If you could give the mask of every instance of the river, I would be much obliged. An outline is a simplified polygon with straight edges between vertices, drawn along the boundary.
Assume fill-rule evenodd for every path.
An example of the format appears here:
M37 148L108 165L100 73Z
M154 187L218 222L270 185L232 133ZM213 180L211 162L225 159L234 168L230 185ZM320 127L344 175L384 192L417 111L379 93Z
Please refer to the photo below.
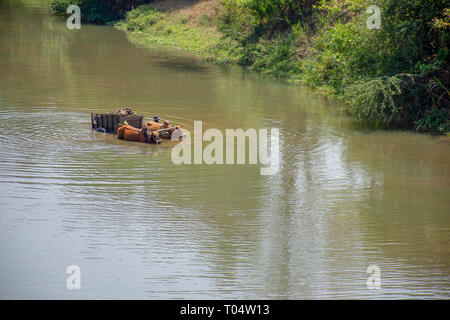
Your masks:
M212 65L189 53L170 48L140 48L129 42L125 34L108 26L82 25L81 30L67 30L64 17L51 16L46 0L23 1L3 0L0 5L0 299L67 299L167 299L346 299L450 298L450 144L448 139L399 131L380 131L365 129L339 114L336 103L295 85L246 71L240 68ZM93 132L90 128L90 112L104 112L127 105L150 120L155 114L191 130L194 120L202 120L204 128L279 128L280 170L273 176L262 176L258 165L174 165L171 160L171 144L149 145L120 141L113 136ZM71 265L80 266L81 290L68 290L66 268ZM376 265L380 271L380 289L369 289L367 267Z

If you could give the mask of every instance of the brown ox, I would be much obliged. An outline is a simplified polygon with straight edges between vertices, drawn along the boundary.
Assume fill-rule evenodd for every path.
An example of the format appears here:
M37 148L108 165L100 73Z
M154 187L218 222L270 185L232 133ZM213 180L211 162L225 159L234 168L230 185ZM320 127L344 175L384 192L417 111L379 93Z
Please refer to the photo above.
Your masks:
M145 126L141 129L136 128L128 125L121 125L117 130L117 137L124 140L129 141L135 141L145 143L151 143L160 144L161 142L158 131L151 131Z
M169 122L168 121L164 121L164 124L161 124L157 122L152 121L148 121L150 122L145 123L145 127L146 125L148 129L152 131L156 131L162 129L170 128L171 127Z
M178 129L178 135L182 138L183 134L181 126L171 126L169 122L164 120L164 124L162 124L152 121L150 121L144 124L151 131L157 131L160 135L161 138L167 139L171 140L173 132Z

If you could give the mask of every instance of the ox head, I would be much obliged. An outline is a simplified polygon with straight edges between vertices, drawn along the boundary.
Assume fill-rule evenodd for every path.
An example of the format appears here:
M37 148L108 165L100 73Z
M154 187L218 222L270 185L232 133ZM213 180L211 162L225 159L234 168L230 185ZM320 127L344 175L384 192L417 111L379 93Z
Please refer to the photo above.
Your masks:
M182 141L184 137L184 133L181 126L178 125L172 128L170 133L170 137L172 141Z
M146 143L149 143L160 144L161 142L158 132L149 130L150 129L146 126L142 126L144 127L142 129L145 137Z
M161 139L159 138L159 134L157 131L153 131L149 130L147 126L143 126L142 129L144 133L145 138L145 142L150 143L159 144L161 143Z
M151 135L151 136L150 140L151 138L152 143L159 144L161 143L160 136L159 138L159 133L157 131L153 131Z

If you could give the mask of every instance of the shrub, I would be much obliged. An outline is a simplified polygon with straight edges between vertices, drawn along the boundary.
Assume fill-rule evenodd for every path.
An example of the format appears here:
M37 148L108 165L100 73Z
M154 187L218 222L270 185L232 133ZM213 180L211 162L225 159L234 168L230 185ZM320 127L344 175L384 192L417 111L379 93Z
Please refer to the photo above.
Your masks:
M373 121L381 121L388 123L399 115L402 110L398 103L398 99L403 92L404 88L408 83L409 82L399 76L387 77L383 77L372 79L358 81L344 89L344 96L349 105L349 111L354 115L361 119L367 119Z
M144 30L147 27L153 25L158 22L161 18L161 12L154 9L152 5L144 5L128 12L125 19L126 25L128 30L133 31L137 30L140 31Z
M250 10L244 7L237 5L235 1L226 1L223 3L226 9L220 19L219 25L219 29L225 36L237 41L245 48L248 43L255 32L258 22L257 18L254 13Z
M298 20L303 19L311 15L314 4L318 2L318 0L235 0L233 1L228 1L251 10L256 13L261 23L280 22L284 22L290 25L297 22Z
M281 38L268 45L262 46L257 46L255 51L258 50L258 54L255 54L251 65L251 70L261 71L268 74L272 74L278 77L293 79L297 77L300 72L300 66L299 62L295 60L295 49L293 46L292 39Z
M56 13L61 14L65 14L68 6L75 4L79 6L81 10L81 15L82 19L89 22L103 24L111 21L115 21L124 18L127 12L140 5L151 2L151 0L53 0L50 5L52 10Z
M50 7L53 12L57 14L66 14L66 12L67 8L71 5L79 5L81 1L77 0L55 0L51 2Z

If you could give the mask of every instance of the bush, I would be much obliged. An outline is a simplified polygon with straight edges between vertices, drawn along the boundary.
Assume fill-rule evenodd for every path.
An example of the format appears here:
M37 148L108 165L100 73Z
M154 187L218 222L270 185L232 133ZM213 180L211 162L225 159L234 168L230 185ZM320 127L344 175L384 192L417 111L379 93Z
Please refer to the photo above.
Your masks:
M133 31L137 31L135 30L142 31L147 27L153 25L158 22L161 18L161 12L154 9L152 5L144 5L128 12L126 16L125 24L126 24L128 30Z
M311 15L314 4L318 2L318 0L240 0L228 1L249 9L256 13L261 23L279 22L283 23L284 22L290 25Z
M354 0L330 1L322 1L317 7L317 19L322 25L314 44L317 53L302 62L303 82L311 86L327 86L346 103L351 114L361 119L367 119L377 123L402 123L407 126L422 130L443 132L448 129L449 100L448 45L448 13L443 0L423 1L413 0L407 1L381 0L377 3L382 9L382 28L378 30L368 29L365 24L368 15L361 11L361 4Z
M300 64L295 59L295 50L291 39L281 38L266 46L260 46L260 48L265 48L259 50L258 54L255 55L251 66L251 70L261 71L268 74L272 74L280 78L285 78L294 79L300 74Z
M86 21L94 23L103 24L111 21L115 21L124 18L127 12L140 5L152 2L152 0L53 0L50 5L52 10L56 13L61 14L66 14L66 10L69 5L75 4L79 6L81 10L81 18Z
M414 122L416 127L416 131L434 132L438 132L442 134L450 131L449 111L445 109L440 109L433 107L430 109L425 111L425 112L419 119Z
M81 1L79 0L55 0L51 2L50 7L53 12L57 14L66 14L66 12L67 8L71 5L79 5Z
M220 19L219 29L225 36L239 42L244 48L254 35L258 24L258 20L254 13L250 10L244 7L237 5L235 1L225 1L224 4L226 10Z
M361 119L367 119L373 121L383 121L387 123L393 119L397 119L403 109L399 105L399 96L403 93L404 89L413 78L409 75L404 75L404 77L399 75L391 77L383 77L358 81L344 89L344 96L350 107L349 109L351 113Z
M448 1L442 0L410 0L406 1L388 0L384 0L380 3L384 17L382 29L377 39L385 50L385 54L383 58L380 62L383 72L390 73L408 72L408 70L425 57L436 53L440 46L440 35L441 31L432 28L433 24L435 20L443 17ZM445 46L449 44L441 44Z

